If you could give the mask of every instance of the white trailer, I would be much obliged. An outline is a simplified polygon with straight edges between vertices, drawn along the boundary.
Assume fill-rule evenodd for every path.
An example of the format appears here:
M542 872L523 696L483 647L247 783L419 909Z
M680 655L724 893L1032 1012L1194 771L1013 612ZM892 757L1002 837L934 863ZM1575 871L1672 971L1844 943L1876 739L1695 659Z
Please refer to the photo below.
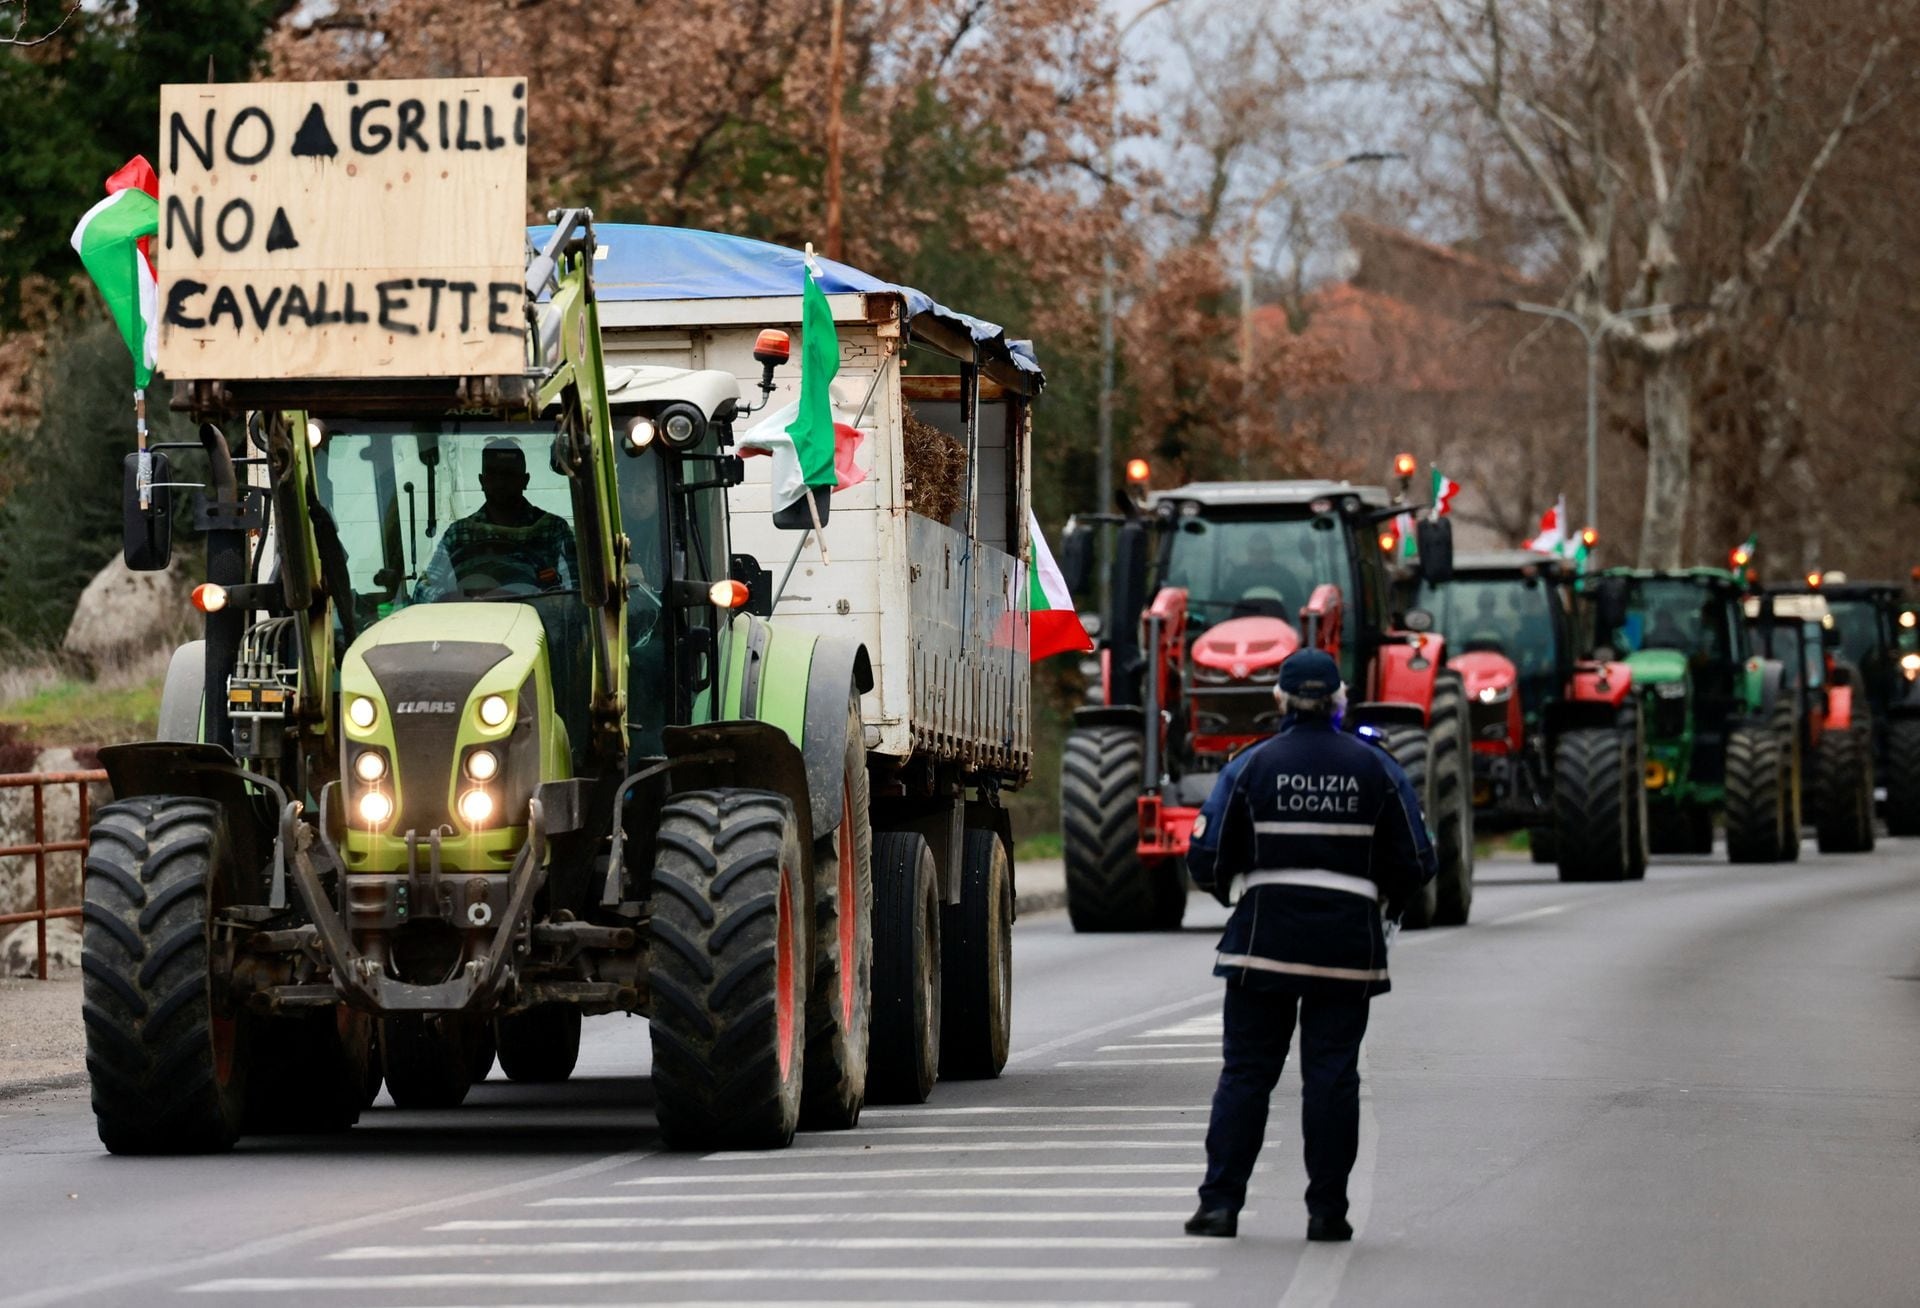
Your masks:
M924 295L819 259L841 351L834 412L862 434L854 458L865 479L832 494L826 527L818 536L773 525L769 458L747 458L744 481L729 492L733 546L771 572L774 622L862 643L874 681L862 702L875 835L875 1060L883 1059L882 1017L891 1002L933 1010L913 1023L911 1039L924 1046L946 1008L942 1074L994 1074L1005 1060L1014 872L1011 835L999 792L1025 783L1032 765L1027 593L1031 407L1044 382L1030 349L993 326L946 309ZM750 443L755 422L789 405L800 386L802 255L764 243L679 229L602 225L595 277L610 385L617 390L621 368L660 366L730 372L757 409L734 423L735 447ZM962 478L943 488L914 484L905 422L908 411L957 443ZM761 405L755 340L764 328L781 328L793 336L792 362L776 370L774 393ZM944 957L944 994L908 996L934 965L925 956ZM941 521L920 512L941 488L955 504Z

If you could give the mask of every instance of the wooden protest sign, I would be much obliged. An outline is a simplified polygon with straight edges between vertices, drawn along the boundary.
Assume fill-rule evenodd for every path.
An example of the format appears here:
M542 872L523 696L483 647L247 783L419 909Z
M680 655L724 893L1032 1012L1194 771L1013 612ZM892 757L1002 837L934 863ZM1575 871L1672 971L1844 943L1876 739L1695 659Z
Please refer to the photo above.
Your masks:
M173 85L162 88L160 132L160 231L155 254L159 284L159 369L174 380L454 376L525 371L526 85L518 77L439 80Z

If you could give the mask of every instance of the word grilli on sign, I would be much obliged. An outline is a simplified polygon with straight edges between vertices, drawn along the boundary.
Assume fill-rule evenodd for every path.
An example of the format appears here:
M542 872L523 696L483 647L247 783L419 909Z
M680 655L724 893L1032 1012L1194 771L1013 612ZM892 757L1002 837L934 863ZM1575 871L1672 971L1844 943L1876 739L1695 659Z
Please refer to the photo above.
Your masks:
M485 375L525 371L524 282L527 105L524 79L477 79L168 86L162 89L159 241L160 370L175 380Z

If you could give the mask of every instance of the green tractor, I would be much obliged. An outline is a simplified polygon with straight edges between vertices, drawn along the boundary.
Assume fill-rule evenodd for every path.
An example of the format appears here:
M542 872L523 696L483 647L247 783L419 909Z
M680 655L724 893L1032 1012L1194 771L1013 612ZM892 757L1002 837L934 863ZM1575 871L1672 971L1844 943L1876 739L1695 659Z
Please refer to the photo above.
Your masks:
M1740 574L1709 568L1651 571L1618 568L1587 576L1581 590L1591 598L1596 647L1609 647L1627 663L1641 704L1645 735L1644 767L1650 848L1655 853L1711 853L1716 815L1724 817L1729 860L1738 863L1793 861L1800 850L1802 757L1793 701L1783 682L1783 665L1755 651L1741 605L1749 586Z
M521 1081L562 1081L574 1068L583 1014L630 1011L650 1018L656 1115L667 1143L678 1148L779 1148L800 1125L851 1126L865 1097L873 885L860 695L872 682L861 646L784 630L744 611L759 566L728 554L724 495L698 493L739 477L726 445L741 403L695 372L624 403L604 389L590 213L566 211L527 264L527 371L461 378L177 383L174 403L199 419L205 482L192 511L207 535L206 637L179 650L166 678L159 739L101 750L117 798L95 816L85 878L85 1011L93 1104L102 1141L116 1154L222 1150L243 1133L336 1130L352 1124L382 1078L400 1106L452 1107L493 1061ZM130 455L124 494L129 565L164 566L183 448L156 450L145 506Z

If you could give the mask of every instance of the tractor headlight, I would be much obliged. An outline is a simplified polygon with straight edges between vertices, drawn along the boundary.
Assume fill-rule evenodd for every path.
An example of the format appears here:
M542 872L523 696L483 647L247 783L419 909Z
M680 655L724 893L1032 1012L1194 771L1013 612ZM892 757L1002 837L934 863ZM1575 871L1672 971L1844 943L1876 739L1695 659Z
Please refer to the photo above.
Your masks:
M387 822L393 816L393 802L385 793L378 791L369 791L360 797L358 808L361 819L370 827L377 827Z
M493 751L486 749L476 749L469 753L466 760L465 769L468 777L477 782L486 782L492 780L499 772L499 758Z
M1481 704L1493 704L1503 702L1511 697L1511 687L1487 686L1477 691L1477 698Z
M483 826L492 818L494 811L494 800L485 790L476 788L466 791L457 802L460 816L470 827L477 828Z
M353 696L348 699L346 707L346 716L352 726L363 732L371 730L377 721L378 711L374 700L365 696Z
M386 775L388 767L385 755L378 750L368 749L359 753L354 760L354 772L361 780L370 784L378 782Z
M1900 665L1903 673L1907 679L1912 680L1920 677L1920 654L1909 653L1901 656Z
M496 730L507 724L512 715L512 706L503 695L493 694L482 698L477 709L477 715L480 722L485 727Z

